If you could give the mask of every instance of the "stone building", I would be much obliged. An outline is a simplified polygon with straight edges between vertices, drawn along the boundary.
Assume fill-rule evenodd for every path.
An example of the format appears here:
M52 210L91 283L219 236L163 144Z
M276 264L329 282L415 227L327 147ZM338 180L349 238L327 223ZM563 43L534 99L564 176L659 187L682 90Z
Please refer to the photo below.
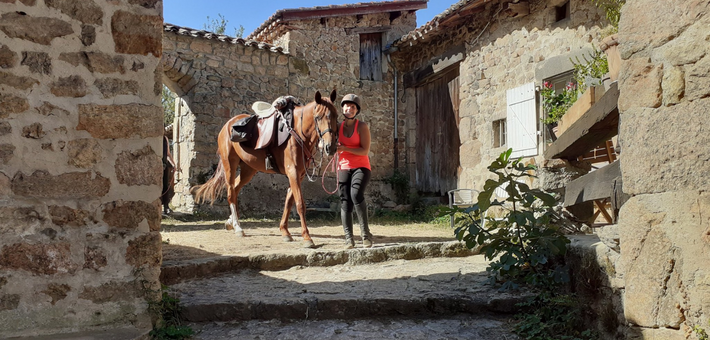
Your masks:
M536 124L529 146L510 131L509 105L530 102L530 93L544 79L563 79L571 56L580 55L598 41L604 15L585 1L531 0L525 5L510 7L503 1L461 0L430 22L415 29L414 11L426 1L395 1L385 10L374 3L279 11L249 37L259 41L232 39L163 24L161 0L108 1L8 0L0 2L0 304L0 338L122 328L143 334L152 326L147 302L156 298L160 261L160 146L163 129L159 98L161 82L181 96L178 128L184 190L209 172L216 150L209 140L227 117L249 109L250 102L289 93L308 101L317 90L359 93L365 99L362 117L375 128L372 155L379 181L396 167L408 169L414 185L420 190L440 193L453 187L476 187L487 176L486 164L507 146L516 145L517 155L541 162L542 147ZM620 159L625 193L632 195L619 212L617 250L595 245L622 302L618 325L626 339L685 339L694 337L692 326L707 328L710 303L710 226L708 188L710 153L707 121L710 93L710 0L628 0L623 10L619 36L623 64L619 84L620 138L623 149ZM360 50L376 51L376 35L381 38L380 68L362 68ZM255 179L254 190L285 187L285 181ZM387 195L387 185L373 184L373 191ZM447 168L424 167L439 158ZM195 208L184 192L180 205ZM425 116L438 108L449 117ZM436 105L424 100L434 93L440 96ZM330 16L328 10L339 9L347 14ZM437 150L433 145L446 145L452 149ZM309 189L321 191L319 183Z
M128 334L145 334L153 325L147 302L159 297L159 278L161 260L160 211L162 109L160 104L162 1L58 1L12 0L0 2L0 236L0 338L125 327Z
M514 6L509 1L459 1L424 25L398 39L387 51L403 76L403 109L406 113L406 158L410 176L417 189L442 194L454 188L482 188L489 174L486 167L506 149L513 148L513 156L529 158L542 165L545 140L536 89L546 81L563 85L572 79L573 61L591 52L600 38L600 32L607 24L603 14L589 2L550 0L524 1Z
M337 89L338 101L347 93L357 93L362 99L362 111L359 118L369 123L372 133L371 160L374 165L370 199L389 200L392 195L390 187L381 180L391 174L404 150L396 145L394 71L381 51L390 43L416 27L415 11L425 7L426 0L363 3L334 6L279 10L245 40L219 36L208 32L166 25L163 41L165 56L163 60L165 84L181 98L174 126L176 144L173 154L182 171L177 174L176 195L172 203L183 211L210 210L208 205L196 207L189 192L190 187L202 183L210 176L217 162L215 136L229 117L251 110L251 104L258 100L270 102L280 95L293 95L305 102L312 101L316 91L327 94L333 89ZM244 213L281 212L284 196L288 185L287 177L257 174L241 193L240 208ZM305 197L310 201L325 201L328 195L323 190L320 177L313 183L304 180ZM334 173L328 174L329 191L336 188ZM329 160L323 159L321 173ZM218 204L217 211L225 211L225 207ZM401 135L405 128L400 125L397 129Z

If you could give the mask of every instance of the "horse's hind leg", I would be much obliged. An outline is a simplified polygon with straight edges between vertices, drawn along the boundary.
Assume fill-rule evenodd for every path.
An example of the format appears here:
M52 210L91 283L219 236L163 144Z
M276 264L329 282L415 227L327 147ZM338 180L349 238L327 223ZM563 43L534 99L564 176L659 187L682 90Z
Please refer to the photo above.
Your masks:
M243 163L241 163L239 175L233 174L228 189L228 200L231 214L227 224L233 226L235 233L239 236L245 236L245 235L239 224L238 201L238 196L240 191L253 177L257 172Z

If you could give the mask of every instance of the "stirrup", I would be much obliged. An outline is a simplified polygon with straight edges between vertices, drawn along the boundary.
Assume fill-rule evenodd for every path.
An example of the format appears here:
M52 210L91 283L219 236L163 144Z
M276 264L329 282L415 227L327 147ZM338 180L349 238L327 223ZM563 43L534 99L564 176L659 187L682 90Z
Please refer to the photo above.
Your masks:
M265 159L265 166L266 170L274 170L273 162L273 156L269 154L268 153Z

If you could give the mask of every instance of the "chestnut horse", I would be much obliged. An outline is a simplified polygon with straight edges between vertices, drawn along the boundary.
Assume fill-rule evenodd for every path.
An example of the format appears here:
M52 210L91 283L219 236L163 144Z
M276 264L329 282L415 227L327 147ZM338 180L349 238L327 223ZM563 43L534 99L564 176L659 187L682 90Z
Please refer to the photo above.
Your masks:
M299 215L304 246L311 248L315 247L308 230L305 219L306 215L306 207L301 188L301 184L307 170L308 156L313 154L314 146L318 144L331 157L337 150L338 133L337 110L334 104L337 92L333 90L328 98L322 97L319 91L315 95L315 100L304 106L296 106L293 111L294 130L287 142L280 146L269 148L278 169L266 170L265 160L267 153L266 149L255 149L230 140L232 126L237 120L249 116L245 114L234 116L222 128L218 137L218 154L220 161L213 177L204 184L196 188L195 199L198 203L205 200L214 201L226 188L231 214L225 224L227 229L233 229L238 236L246 236L239 225L238 202L238 193L253 177L257 172L285 174L288 178L290 187L287 191L283 214L279 226L284 241L294 241L288 230L288 218L294 202ZM239 175L236 168L240 168Z

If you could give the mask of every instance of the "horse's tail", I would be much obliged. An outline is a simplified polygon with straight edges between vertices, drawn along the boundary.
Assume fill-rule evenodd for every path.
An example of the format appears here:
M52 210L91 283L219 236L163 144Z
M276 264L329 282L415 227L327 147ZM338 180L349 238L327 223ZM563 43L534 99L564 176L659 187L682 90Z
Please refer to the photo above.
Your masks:
M216 199L225 193L227 185L225 177L225 170L220 159L214 174L205 184L193 187L190 191L195 195L195 202L199 204L206 201L210 201L210 205L212 205Z

